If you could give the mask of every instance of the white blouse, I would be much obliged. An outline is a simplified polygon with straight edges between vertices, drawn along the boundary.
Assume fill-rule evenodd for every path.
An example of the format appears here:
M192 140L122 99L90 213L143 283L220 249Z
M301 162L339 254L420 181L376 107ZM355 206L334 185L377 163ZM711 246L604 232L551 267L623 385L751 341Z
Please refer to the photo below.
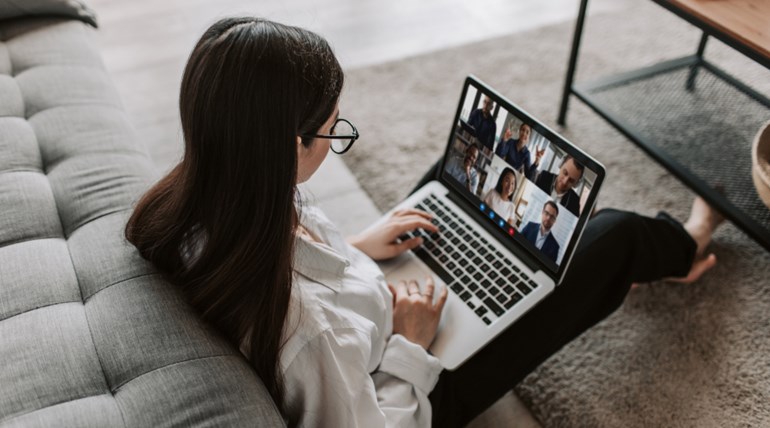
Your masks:
M429 427L431 423L431 406L428 395L435 385L442 370L438 360L419 346L392 332L392 297L381 270L367 255L348 244L319 208L303 206L301 224L322 240L323 244L297 237L294 260L295 273L290 307L284 332L285 343L280 356L280 366L284 376L286 415L291 426L314 427Z
M483 200L500 216L504 218L507 222L510 219L515 219L515 206L513 202L503 199L496 189L492 188L487 193Z

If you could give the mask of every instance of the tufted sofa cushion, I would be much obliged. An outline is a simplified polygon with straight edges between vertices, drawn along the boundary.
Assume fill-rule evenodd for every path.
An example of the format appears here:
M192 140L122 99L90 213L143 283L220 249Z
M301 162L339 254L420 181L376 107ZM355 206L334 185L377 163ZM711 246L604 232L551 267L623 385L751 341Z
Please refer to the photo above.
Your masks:
M145 150L140 145L93 44L93 30L78 21L44 18L0 22L0 426L133 426L281 426L283 422L260 381L241 355L202 322L175 290L124 240L123 229L133 206L155 177Z

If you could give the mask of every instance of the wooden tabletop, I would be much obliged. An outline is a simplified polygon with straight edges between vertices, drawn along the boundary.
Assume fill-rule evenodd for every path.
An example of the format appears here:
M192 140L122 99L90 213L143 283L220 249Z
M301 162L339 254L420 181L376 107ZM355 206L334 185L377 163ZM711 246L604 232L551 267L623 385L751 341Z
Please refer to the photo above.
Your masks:
M718 30L742 44L770 62L770 0L665 0L658 3L666 3L687 13Z

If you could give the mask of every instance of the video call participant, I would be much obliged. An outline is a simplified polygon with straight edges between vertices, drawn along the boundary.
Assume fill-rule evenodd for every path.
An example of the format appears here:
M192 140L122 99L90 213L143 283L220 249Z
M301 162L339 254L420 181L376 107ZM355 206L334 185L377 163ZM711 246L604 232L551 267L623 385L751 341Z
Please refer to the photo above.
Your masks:
M530 222L524 227L520 233L529 241L533 244L547 257L556 263L559 250L559 244L553 236L551 230L555 223L559 212L558 207L554 201L549 200L544 205L542 213L541 223Z
M562 162L558 175L545 171L541 172L537 178L536 185L545 192L550 195L550 197L576 216L579 216L580 204L580 198L573 189L583 176L584 170L584 166L569 155Z
M544 149L538 150L536 152L534 163L531 160L531 153L527 146L531 135L531 129L529 125L522 123L519 128L519 132L518 139L513 139L510 128L506 130L504 137L504 141L499 144L495 152L496 155L502 158L516 170L520 171L530 180L534 181L538 166L545 151Z
M510 224L515 224L515 205L512 200L517 188L516 177L515 172L510 168L505 168L499 178L495 187L489 190L483 199L488 206L501 217L505 219Z
M489 96L484 96L482 103L482 108L477 109L472 112L469 117L468 123L475 128L477 138L482 145L486 154L490 154L494 146L494 140L496 132L496 125L494 117L492 115L492 111L494 108L494 103Z
M478 173L476 170L475 166L478 156L478 148L474 145L469 145L465 151L464 157L454 156L449 162L446 169L448 173L467 188L471 193L475 194L478 184Z

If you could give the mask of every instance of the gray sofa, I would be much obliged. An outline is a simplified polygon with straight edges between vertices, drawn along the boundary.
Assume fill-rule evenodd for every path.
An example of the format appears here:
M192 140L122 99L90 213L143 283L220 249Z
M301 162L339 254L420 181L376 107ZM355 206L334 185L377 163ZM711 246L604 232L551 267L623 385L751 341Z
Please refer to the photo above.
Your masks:
M0 0L0 426L120 426L143 427L170 426L280 426L284 424L267 392L245 359L197 316L174 289L123 238L123 228L135 202L157 176L145 149L139 144L94 44L95 30L82 21L94 21L85 5L73 0ZM77 19L30 15L72 15Z

